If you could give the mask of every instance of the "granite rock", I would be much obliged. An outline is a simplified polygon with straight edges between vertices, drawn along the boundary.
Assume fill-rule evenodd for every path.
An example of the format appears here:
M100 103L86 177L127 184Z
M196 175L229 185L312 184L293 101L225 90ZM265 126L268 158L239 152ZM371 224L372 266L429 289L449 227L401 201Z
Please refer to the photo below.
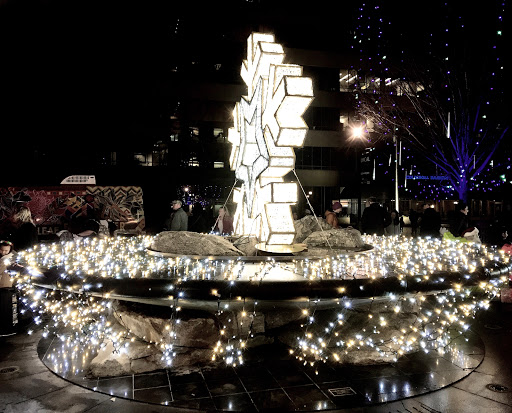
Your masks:
M322 218L307 215L300 219L294 221L294 225L296 234L293 243L302 243L308 236L314 232L321 230L329 230L333 228Z
M90 363L87 373L87 377L114 377L144 372L157 370L165 367L165 363L162 359L162 354L155 346L142 342L135 341L130 343L128 347L124 348L119 352L116 351L111 341L108 341L104 347L98 351L97 355Z
M344 229L340 228L338 229L333 229L322 231L317 231L310 234L303 242L307 244L310 247L330 247L339 249L342 248L363 248L365 245L361 237L361 233L357 230L352 228L348 228Z
M156 251L181 255L221 256L244 256L243 252L237 248L227 239L221 236L184 231L164 231L156 235L150 248Z
M244 236L235 240L233 243L234 246L243 252L243 255L248 256L256 256L258 252L256 248L258 241L256 237L252 236Z
M219 331L215 320L207 313L192 317L180 317L179 322L170 320L167 316L159 316L145 313L142 311L136 311L124 306L119 306L114 313L116 320L136 336L145 341L151 343L173 344L179 346L194 347L199 348L204 347L211 348L213 343L217 342L219 335ZM175 332L176 338L172 338L170 332Z

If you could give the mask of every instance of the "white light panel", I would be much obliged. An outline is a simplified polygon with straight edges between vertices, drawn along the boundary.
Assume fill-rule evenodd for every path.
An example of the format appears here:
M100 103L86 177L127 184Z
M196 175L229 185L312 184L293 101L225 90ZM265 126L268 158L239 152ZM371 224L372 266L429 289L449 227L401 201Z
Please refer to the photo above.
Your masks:
M296 158L292 147L302 147L308 128L302 117L313 98L312 79L302 76L302 66L284 63L285 55L282 45L275 43L273 34L251 33L247 43L247 59L242 62L241 75L247 86L248 96L243 96L233 111L234 125L228 132L228 139L232 146L230 158L230 166L237 178L243 182L242 187L234 192L233 201L238 204L234 219L234 230L236 235L255 235L261 243L290 245L295 237L291 207L297 200L298 191L296 183L283 183L283 177L294 168Z

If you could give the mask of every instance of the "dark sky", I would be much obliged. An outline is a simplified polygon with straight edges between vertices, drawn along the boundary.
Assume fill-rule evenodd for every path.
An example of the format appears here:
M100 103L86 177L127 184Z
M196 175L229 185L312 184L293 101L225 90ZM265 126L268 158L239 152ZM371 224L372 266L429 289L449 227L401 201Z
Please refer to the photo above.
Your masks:
M54 141L60 146L63 141L102 144L111 140L118 141L126 136L135 138L143 123L151 122L151 112L163 110L154 92L166 79L172 67L181 59L193 59L195 51L209 55L234 53L236 59L245 46L247 29L242 30L233 18L242 20L257 31L260 22L259 5L239 1L207 2L145 1L5 0L0 2L0 107L3 120L0 129L2 139L14 142L27 141L50 147ZM329 45L346 42L347 25L353 24L351 3L319 0L298 12L291 12L289 6L297 6L297 2L279 2L282 7L271 15L266 14L266 19L279 30L290 30L296 46L309 39L309 46L321 48L327 38ZM430 24L439 23L431 13L418 13L405 1L406 8L397 7L397 14L404 17L404 28L410 35L405 38L422 37L417 28L429 29ZM179 17L178 34L174 33ZM276 2L262 0L263 5ZM317 18L312 22L307 22L310 16Z
M258 5L239 1L215 2L133 1L5 0L0 3L0 52L2 63L0 69L0 106L3 118L2 135L13 141L24 140L51 147L53 141L59 145L64 140L96 143L137 133L137 129L157 103L152 103L154 91L165 81L172 67L181 59L195 60L199 55L228 54L237 47L236 60L245 46L248 29L241 30L233 18L242 17L242 11L255 11L243 15L244 21L258 31ZM291 26L289 16L286 8L275 16Z

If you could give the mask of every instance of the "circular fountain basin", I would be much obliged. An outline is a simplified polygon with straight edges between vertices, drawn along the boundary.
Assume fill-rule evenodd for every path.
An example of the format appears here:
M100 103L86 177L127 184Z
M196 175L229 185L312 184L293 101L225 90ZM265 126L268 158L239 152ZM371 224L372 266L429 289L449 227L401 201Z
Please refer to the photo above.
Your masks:
M435 271L427 277L400 277L392 271L378 278L363 273L343 274L321 273L312 271L311 266L318 268L330 265L332 260L362 257L374 248L366 243L363 249L346 249L338 251L338 255L326 256L280 256L264 257L258 256L224 257L200 256L184 256L147 249L146 253L151 257L176 260L177 267L183 267L174 274L163 271L155 271L138 278L120 277L105 278L96 274L85 275L69 273L64 276L56 268L43 271L40 277L34 278L33 283L41 287L78 293L86 292L92 296L163 306L174 305L178 299L180 307L215 311L221 308L240 309L256 303L259 309L295 307L314 301L317 308L328 308L338 305L342 297L349 297L353 300L384 300L391 294L402 295L446 291L456 284L468 287L477 286L482 282L511 272L511 266L501 263L494 263L493 268L478 267L469 278L465 272ZM189 275L187 263L194 268L203 267L205 274ZM222 274L222 267L229 268L232 276L227 277Z

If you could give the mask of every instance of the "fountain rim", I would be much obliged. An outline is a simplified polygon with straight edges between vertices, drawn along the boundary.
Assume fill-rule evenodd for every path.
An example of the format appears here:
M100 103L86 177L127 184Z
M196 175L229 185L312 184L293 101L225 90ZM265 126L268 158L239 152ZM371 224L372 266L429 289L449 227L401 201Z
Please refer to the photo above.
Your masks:
M150 248L146 248L147 253L152 256L164 258L173 258L218 261L234 261L232 260L254 263L264 262L273 260L281 262L300 261L309 261L320 260L328 258L335 258L346 255L355 255L368 253L375 248L373 245L365 243L362 247L344 247L338 249L334 248L330 250L326 249L326 255L278 255L256 256L244 256L240 255L226 256L202 255L191 255L177 254L159 251ZM311 247L314 248L324 248L322 247Z
M452 289L455 282L465 287L472 288L477 287L480 282L503 275L511 275L512 265L502 265L497 268L491 269L482 267L474 279L466 279L461 272L442 272L435 274L439 277L434 283L435 287L428 281L413 277L407 281L401 280L394 276L376 280L369 278L290 281L269 281L263 284L258 281L222 280L183 280L156 278L104 278L96 276L88 276L84 278L73 276L62 278L52 271L48 271L33 279L32 283L40 288L58 290L63 292L84 293L100 298L123 300L156 305L174 305L192 308L203 308L216 309L227 303L232 306L236 303L244 305L257 302L259 308L293 307L306 302L319 304L321 306L331 306L347 299L354 301L384 297L391 295L399 296L438 293ZM89 288L84 289L84 283L88 283Z

